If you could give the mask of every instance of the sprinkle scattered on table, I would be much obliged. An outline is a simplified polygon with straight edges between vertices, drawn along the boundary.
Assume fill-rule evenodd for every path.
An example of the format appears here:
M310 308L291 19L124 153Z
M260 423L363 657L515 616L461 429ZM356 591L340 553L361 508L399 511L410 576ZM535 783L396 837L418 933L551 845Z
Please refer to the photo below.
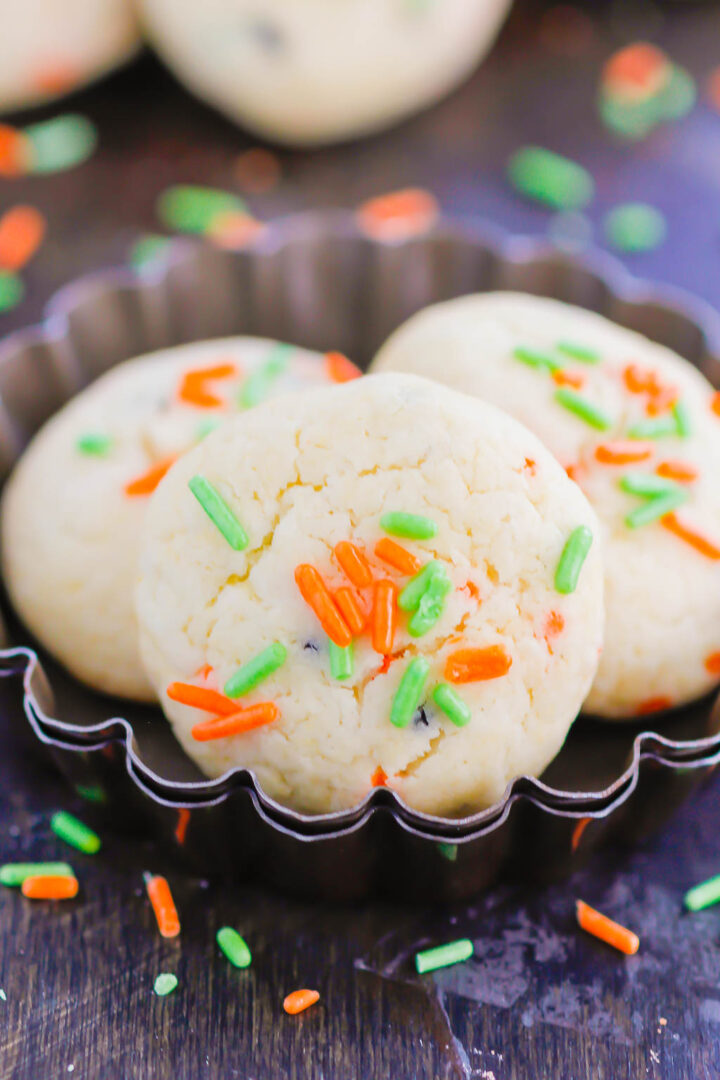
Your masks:
M307 989L301 989L291 993L285 997L283 1004L284 1011L291 1015L295 1015L306 1010L317 1002L320 996L318 991Z
M162 937L167 938L177 937L180 932L180 923L175 904L167 881L163 876L144 873L143 877L148 895L155 915L159 931Z
M9 887L20 887L27 878L41 876L65 876L74 877L74 871L69 864L62 862L44 862L42 863L9 863L0 867L0 884Z
M234 967L244 969L251 965L252 958L250 950L240 934L233 927L225 926L218 931L216 937L217 943L224 955Z
M720 901L720 874L691 888L684 896L684 906L690 911L694 912L702 910Z
M165 226L176 231L191 233L206 233L218 216L229 213L245 213L247 208L243 200L233 194L217 189L195 185L175 185L165 190L159 197L157 203L158 217Z
M166 996L174 991L178 985L178 979L174 974L168 973L161 973L154 980L153 990L156 995L161 997Z
M508 162L508 175L511 183L521 194L559 210L578 210L587 206L594 196L595 185L591 174L578 163L551 151L537 146L528 146L517 151Z
M382 242L395 243L423 234L431 229L440 213L437 201L431 193L419 188L407 188L375 197L365 202L359 207L356 215L359 229L367 235Z
M58 837L71 846L84 853L90 855L96 854L101 849L101 841L98 835L87 826L72 815L64 811L58 811L52 817L50 823L51 829Z
M30 899L45 900L61 900L72 899L78 895L79 883L75 877L66 874L56 875L39 874L26 877L22 882L21 889L22 895Z
M686 70L675 64L662 50L647 42L635 42L615 52L607 61L602 72L599 99L599 110L602 121L613 133L630 140L644 139L660 124L685 116L694 106L697 95L696 83Z
M638 951L640 942L636 934L591 907L581 900L576 900L576 915L579 926L588 933L616 949L628 955L633 955Z
M659 247L664 241L667 229L665 217L658 209L646 203L628 203L616 207L607 214L604 220L604 229L607 240L616 249L627 253L649 251Z
M17 306L23 299L25 292L25 287L21 278L16 274L10 271L0 269L0 313L6 312Z
M128 257L129 264L138 272L142 272L161 262L166 253L170 242L170 238L157 234L148 233L141 236L132 244Z
M28 153L29 171L35 173L53 173L67 170L81 164L90 158L97 146L98 136L94 124L86 117L76 114L62 114L51 119L34 124L24 130L24 135L28 142Z
M44 216L34 206L16 205L5 212L0 219L0 268L10 272L20 270L33 256L40 246L45 235L46 225Z
M474 947L472 941L465 938L434 948L418 952L415 956L415 966L418 974L422 974L452 965L469 959L474 954Z

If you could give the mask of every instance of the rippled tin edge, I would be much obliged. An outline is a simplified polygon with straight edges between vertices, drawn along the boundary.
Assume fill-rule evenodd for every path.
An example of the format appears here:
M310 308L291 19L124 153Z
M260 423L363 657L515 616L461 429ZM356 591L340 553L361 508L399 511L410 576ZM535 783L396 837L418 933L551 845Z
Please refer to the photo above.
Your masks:
M363 235L353 214L341 210L290 216L266 228L248 250L238 253L219 252L184 240L173 241L162 260L141 275L125 269L96 272L61 289L50 301L43 324L15 333L0 343L0 370L8 365L23 366L23 357L47 349L64 400L105 367L121 359L188 339L182 308L190 289L213 270L228 275L233 267L256 273L269 305L280 296L290 313L299 298L285 295L290 290L281 256L288 253L308 260L334 245L352 245L365 251L365 285L381 294L387 283L396 281L404 259L408 268L421 265L423 251L475 259L489 275L489 284L473 279L458 289L454 278L466 270L460 258L448 287L401 312L395 326L420 305L476 288L511 288L532 291L580 303L575 284L581 280L595 293L599 310L676 348L717 380L720 370L720 319L710 306L676 288L652 285L631 276L618 261L600 252L571 256L541 239L505 236L485 224L442 219L423 237L388 245ZM136 753L131 725L124 717L108 717L93 726L71 724L51 715L42 667L36 653L30 647L0 650L0 662L6 674L23 672L24 713L35 718L46 740L85 751L113 739L124 745L127 771L153 799L192 806L217 805L239 787L251 788L256 806L279 826L302 835L332 835L359 827L379 807L390 808L406 828L423 837L474 837L501 825L515 801L524 797L553 814L583 815L605 812L628 799L637 785L641 761L651 758L670 768L699 768L720 760L720 735L691 740L672 740L655 731L634 734L627 768L601 792L562 791L524 775L513 780L497 805L462 819L448 819L414 812L391 789L376 789L352 810L311 816L295 812L267 797L250 770L235 770L216 780L179 783L152 771ZM20 452L35 423L0 399L0 468L5 473ZM132 343L122 355L106 357L96 339L108 311L139 317L120 328ZM212 318L221 324L233 290L226 289L201 336L215 336ZM382 311L376 329L379 344L393 326L382 327ZM221 332L259 332L255 325ZM252 321L270 316L274 313L251 311Z

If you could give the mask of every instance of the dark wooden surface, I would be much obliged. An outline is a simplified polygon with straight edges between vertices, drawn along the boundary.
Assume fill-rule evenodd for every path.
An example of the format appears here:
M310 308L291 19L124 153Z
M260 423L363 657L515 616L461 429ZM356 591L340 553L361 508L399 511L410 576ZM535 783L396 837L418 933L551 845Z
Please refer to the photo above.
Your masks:
M166 867L181 910L184 932L176 944L160 940L142 889L141 870L164 868L162 852L112 832L96 858L72 855L83 885L79 899L56 910L4 890L0 898L0 1038L0 1080L23 1080L236 1077L246 1080L442 1080L587 1080L715 1080L720 1074L720 910L689 917L681 913L681 895L690 884L720 870L719 778L686 804L662 834L632 852L608 850L567 880L541 889L505 885L472 904L438 912L418 906L333 909L291 902L240 884L199 881ZM275 192L251 201L261 218L302 207L355 204L369 195L410 183L430 187L448 210L485 216L515 232L544 233L550 215L515 198L504 182L503 165L510 151L531 140L574 155L592 168L599 187L590 213L599 244L602 213L615 202L643 198L663 208L669 220L669 239L659 251L625 260L638 274L682 285L720 306L720 116L702 103L689 118L635 146L618 145L600 127L593 105L600 62L615 46L649 32L701 80L720 59L720 10L713 4L646 5L624 0L614 5L589 3L595 34L581 55L563 56L540 35L542 4L521 3L489 61L467 86L436 109L390 133L357 145L310 153L281 153L285 180ZM155 63L146 59L71 103L98 123L102 148L87 166L60 176L0 182L0 209L23 200L40 206L50 219L49 239L26 276L29 292L21 308L0 318L0 333L37 319L51 291L79 274L123 259L138 232L155 229L154 198L169 182L186 181L233 187L232 160L252 141L185 95ZM59 806L80 810L59 778L0 728L0 861L66 855L48 828L48 815ZM608 910L641 933L641 953L625 960L576 931L572 899L578 895ZM476 940L476 959L461 967L419 980L407 959L419 945L465 934ZM239 926L254 950L253 968L237 973L218 956L213 933L224 922ZM322 1003L304 1016L289 1019L280 1009L283 995L302 984L319 988ZM180 988L166 1000L153 996L152 981L159 971L176 971Z

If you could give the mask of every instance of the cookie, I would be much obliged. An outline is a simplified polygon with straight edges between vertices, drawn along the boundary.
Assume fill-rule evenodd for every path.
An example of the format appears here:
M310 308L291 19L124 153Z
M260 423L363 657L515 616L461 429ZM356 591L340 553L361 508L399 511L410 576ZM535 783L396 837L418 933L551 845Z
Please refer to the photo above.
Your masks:
M208 5L189 0L141 0L140 7L150 40L181 80L194 92L238 122L271 139L294 144L314 144L350 138L386 126L438 99L465 77L490 46L509 5L509 0L282 0L220 0Z
M0 40L0 112L25 107L70 92L104 74L130 57L140 47L139 32L132 0L25 0L21 3L5 3Z
M337 353L324 359L317 354L263 339L237 338L189 345L146 356L117 366L76 397L44 426L22 457L7 486L2 506L2 555L5 580L14 606L30 630L76 677L101 691L149 701L153 695L139 659L132 595L136 574L140 530L150 494L174 459L207 435L213 427L267 397L320 384L347 373Z
M209 777L240 766L253 770L263 790L284 805L312 814L352 807L378 783L393 787L409 806L434 814L461 815L495 803L516 774L539 774L561 745L595 674L602 637L602 571L595 516L581 492L533 435L497 409L419 378L383 375L287 398L219 429L172 467L151 501L145 525L137 608L144 665L181 744Z
M547 299L509 292L463 297L419 312L390 337L374 361L374 370L415 372L477 396L505 409L537 434L586 493L603 526L606 572L606 643L598 674L585 706L587 711L609 718L624 718L682 705L708 692L720 677L720 490L716 480L720 466L720 420L713 388L693 366L671 351L596 314Z

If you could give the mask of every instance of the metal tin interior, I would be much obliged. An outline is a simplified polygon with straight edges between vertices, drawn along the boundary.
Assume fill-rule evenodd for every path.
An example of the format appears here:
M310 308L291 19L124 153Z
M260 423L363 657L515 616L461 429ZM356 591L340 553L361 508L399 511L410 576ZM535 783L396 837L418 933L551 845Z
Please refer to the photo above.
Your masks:
M109 271L69 285L50 302L46 323L0 342L0 476L5 476L31 436L76 390L117 362L154 349L193 340L242 333L272 336L318 350L341 349L365 367L387 335L412 313L432 302L473 291L510 288L552 296L596 310L675 349L720 383L720 322L709 307L680 293L635 281L610 258L575 259L545 244L521 239L506 240L470 223L441 221L428 235L390 246L365 238L351 213L332 212L291 217L268 228L250 249L234 253L184 241L173 243L166 258L139 277L127 271ZM531 805L548 816L616 815L621 804L635 802L645 774L659 768L664 778L691 770L695 779L720 756L720 712L707 700L652 720L655 733L634 725L604 724L583 719L576 724L560 754L540 779L517 777L497 805L463 820L441 819L410 810L392 791L376 790L351 811L310 817L292 812L265 796L247 769L208 781L183 753L158 709L107 698L83 687L39 649L39 663L29 637L6 604L8 649L0 653L0 674L21 674L23 711L37 737L67 761L110 760L109 746L121 772L146 802L169 808L193 808L214 814L241 798L267 826L304 839L349 837L379 827L371 823L389 814L403 834L422 844L448 838L463 844L485 841L491 833L505 831L519 804Z

